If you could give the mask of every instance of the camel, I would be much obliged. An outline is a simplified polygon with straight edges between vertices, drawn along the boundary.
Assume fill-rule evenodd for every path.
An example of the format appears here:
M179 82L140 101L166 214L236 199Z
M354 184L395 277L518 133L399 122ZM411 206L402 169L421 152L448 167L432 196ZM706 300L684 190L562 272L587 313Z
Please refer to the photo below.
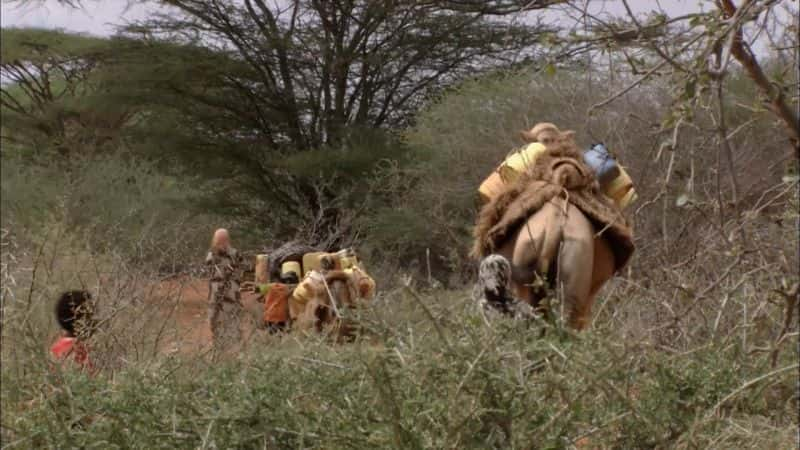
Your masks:
M498 250L497 254L505 258L511 265L511 285L516 298L525 300L535 308L539 308L542 292L533 287L536 280L547 278L553 268L557 275L557 289L562 295L565 317L569 325L578 330L584 330L590 323L591 309L598 291L614 274L614 257L607 239L602 236L595 236L595 227L578 208L562 199L547 204L528 219Z
M321 271L313 271L302 280L289 297L289 314L292 324L292 328L301 332L308 332L314 330L318 332L332 328L337 338L346 340L354 337L358 326L340 315L341 308L353 309L367 306L375 295L375 282L363 269L357 266L343 270L334 270L332 261L328 258L323 258Z
M592 306L601 287L626 264L633 251L632 232L618 208L600 192L592 173L584 164L570 132L560 132L553 124L541 124L522 135L531 140L537 140L547 146L547 154L536 161L535 165L505 192L482 208L476 229L476 246L472 254L483 259L479 272L479 285L486 300L483 304L497 307L508 298L525 302L538 309L546 291L541 285L555 287L562 299L562 309L566 323L576 330L583 330L590 324Z

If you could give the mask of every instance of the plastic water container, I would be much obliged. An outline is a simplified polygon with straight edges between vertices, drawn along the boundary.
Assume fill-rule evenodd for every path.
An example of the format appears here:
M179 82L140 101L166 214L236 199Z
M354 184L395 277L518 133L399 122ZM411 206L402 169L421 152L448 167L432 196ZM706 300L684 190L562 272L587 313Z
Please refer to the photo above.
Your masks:
M614 200L617 205L622 209L626 208L630 204L635 201L637 197L633 186L633 182L623 167L619 166L619 175L606 185L603 189L604 193Z
M583 154L585 163L595 172L603 192L608 196L623 210L637 199L632 180L623 167L617 163L604 144L595 144ZM478 189L482 201L486 203L498 195L508 184L512 183L523 173L535 164L538 157L546 151L546 147L540 143L532 143L509 155L503 163L485 179Z
M302 260L303 276L314 270L320 270L321 266L321 261L325 256L329 256L330 254L326 252L311 252L303 255Z
M584 161L595 173L603 192L615 202L620 209L624 209L636 200L637 196L633 186L633 182L625 170L610 154L604 144L593 144L590 149L584 153Z
M479 187L478 191L482 202L487 203L492 199L501 193L505 184L502 179L498 168L488 176Z
M351 269L359 264L357 257L353 256L348 256L339 258L339 267L343 270L347 269Z
M594 144L583 154L584 161L595 173L601 187L605 187L620 175L620 169L617 161L613 158L604 144Z
M634 202L639 198L632 186L627 192L622 199L617 202L621 209L625 209L629 205Z
M254 279L255 283L260 284L265 284L269 282L269 260L268 255L264 254L257 254L256 259L254 273Z
M535 165L536 161L541 154L545 153L546 147L540 143L532 143L507 157L503 164L499 167L499 172L504 182L508 184L513 182L522 174Z
M488 202L502 192L506 185L512 183L523 173L529 168L533 166L540 155L546 151L546 147L540 143L531 143L523 148L514 152L506 158L502 164L486 178L479 188L479 192L481 199L484 203Z
M301 268L299 263L294 261L287 261L282 264L281 269L281 275L284 276L288 275L288 273L293 272L297 275L297 278L300 278L301 274Z

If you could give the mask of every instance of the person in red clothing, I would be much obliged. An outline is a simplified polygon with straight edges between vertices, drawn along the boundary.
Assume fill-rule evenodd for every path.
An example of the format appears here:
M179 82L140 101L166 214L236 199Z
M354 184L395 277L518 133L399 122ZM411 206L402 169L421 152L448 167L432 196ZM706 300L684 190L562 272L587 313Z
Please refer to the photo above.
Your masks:
M90 371L94 370L85 341L91 336L94 327L93 318L93 307L91 293L81 290L63 292L57 301L55 311L57 321L64 331L62 336L52 345L50 351L52 356L59 362L72 362L82 369L86 369Z
M254 287L255 291L262 295L258 302L264 302L264 306L263 323L266 330L273 334L280 332L288 331L289 322L288 300L294 288L299 282L299 276L293 271L281 275L279 282Z

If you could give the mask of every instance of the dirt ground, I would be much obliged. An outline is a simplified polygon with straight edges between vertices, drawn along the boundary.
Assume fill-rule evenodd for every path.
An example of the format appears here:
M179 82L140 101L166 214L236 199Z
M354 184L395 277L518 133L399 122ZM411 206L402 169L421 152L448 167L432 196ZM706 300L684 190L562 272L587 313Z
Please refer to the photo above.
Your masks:
M177 334L177 338L172 350L178 350L183 353L196 353L211 349L211 334L208 319L208 281L201 278L181 277L160 282L157 288L157 294L154 298L171 300L166 302L159 301L163 316L174 318ZM242 296L245 312L242 317L242 329L244 341L249 341L254 334L265 333L257 328L256 324L261 320L263 312L263 304L258 302L255 294L242 292Z

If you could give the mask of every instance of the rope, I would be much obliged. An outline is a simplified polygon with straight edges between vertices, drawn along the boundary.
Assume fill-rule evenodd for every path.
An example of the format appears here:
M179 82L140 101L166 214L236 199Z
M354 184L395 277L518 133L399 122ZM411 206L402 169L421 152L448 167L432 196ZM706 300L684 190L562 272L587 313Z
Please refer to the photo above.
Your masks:
M336 302L329 287L325 276L321 274L320 275L321 277L327 293L331 302L332 306L332 308L334 312L338 318L341 318Z

